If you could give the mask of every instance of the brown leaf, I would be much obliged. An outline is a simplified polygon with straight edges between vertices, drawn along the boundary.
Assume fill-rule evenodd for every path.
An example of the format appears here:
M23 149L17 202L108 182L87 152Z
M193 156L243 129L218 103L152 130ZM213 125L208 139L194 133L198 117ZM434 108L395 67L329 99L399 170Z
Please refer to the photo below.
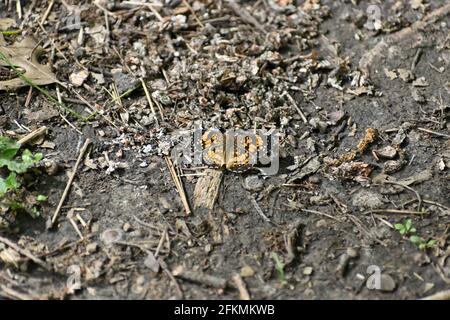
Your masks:
M0 38L0 53L6 57L7 61L0 59L0 65L3 66L10 67L10 64L24 71L23 76L27 78L36 85L44 85L53 83L58 81L52 72L49 65L44 65L39 62L40 57L44 51L42 48L38 47L35 41L29 37L25 37L22 41L9 46ZM8 80L0 81L0 90L10 90L30 85L18 77Z

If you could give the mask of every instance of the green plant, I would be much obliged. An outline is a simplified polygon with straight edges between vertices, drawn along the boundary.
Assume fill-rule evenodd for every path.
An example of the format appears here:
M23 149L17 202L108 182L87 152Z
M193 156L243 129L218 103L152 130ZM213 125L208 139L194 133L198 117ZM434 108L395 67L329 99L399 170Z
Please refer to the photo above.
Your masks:
M0 35L1 34L4 36L8 36L17 35L21 33L23 31L19 30L13 30L9 31L0 31Z
M426 249L434 247L436 243L436 240L432 239L431 239L427 241L423 238L416 235L414 235L410 237L410 241L416 245L417 245L420 250L426 250Z
M395 229L399 231L401 235L404 235L414 233L416 232L416 227L415 229L412 225L412 221L411 219L407 219L404 223L398 223L394 225Z
M36 201L40 202L44 202L47 201L48 197L44 195L39 195L36 197Z
M427 241L423 238L417 235L415 235L416 231L417 231L415 227L413 227L412 220L408 219L402 223L398 223L394 225L395 229L398 230L401 235L406 235L410 234L409 240L414 244L417 245L420 250L426 250L426 249L434 247L437 241L432 239Z
M285 280L284 264L279 257L277 253L273 252L272 253L271 255L275 262L275 268L277 271L279 275L280 281L282 286L286 285L287 283L286 278Z
M28 206L24 204L21 199L23 195L20 191L21 186L20 179L20 175L26 172L43 158L43 154L39 153L34 154L26 149L19 155L20 145L8 137L0 136L0 205L14 211L25 210ZM37 209L32 205L28 211L33 215L38 214ZM37 202L40 200L36 198Z

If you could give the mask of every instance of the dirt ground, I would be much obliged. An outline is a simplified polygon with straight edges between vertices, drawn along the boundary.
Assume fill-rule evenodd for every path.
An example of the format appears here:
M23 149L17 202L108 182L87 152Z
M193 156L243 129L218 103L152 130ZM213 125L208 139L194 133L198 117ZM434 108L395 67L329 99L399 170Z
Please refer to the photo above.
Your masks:
M13 18L16 22L3 37L9 46L32 35L45 51L43 63L49 63L58 82L42 86L51 97L60 96L67 109L60 108L44 93L28 86L0 91L0 134L19 138L44 125L49 129L39 141L27 147L58 166L57 172L35 171L26 178L26 192L49 196L37 219L25 213L5 213L11 222L0 230L1 235L49 266L47 271L20 252L14 264L4 256L8 246L0 242L0 297L11 299L239 299L248 294L251 299L417 299L450 289L449 229L450 223L450 128L448 124L450 93L450 4L445 0L329 1L325 0L195 1L150 1L150 5L121 1L37 1L22 1L21 18L14 1L0 1L0 32L2 19ZM165 158L173 144L170 139L178 129L189 129L200 119L205 128L276 128L280 130L280 168L276 175L262 176L256 168L242 172L202 167L176 167L176 179L180 179L192 212L188 214ZM223 170L213 210L193 209L199 197L210 197L209 193L193 194L201 178L215 170ZM71 172L87 137L93 142L82 161L54 228L46 228L61 198ZM416 230L402 235L397 229L409 219ZM380 271L381 284L374 289L369 283ZM424 241L417 243L409 238L415 234ZM419 245L434 240L425 248Z

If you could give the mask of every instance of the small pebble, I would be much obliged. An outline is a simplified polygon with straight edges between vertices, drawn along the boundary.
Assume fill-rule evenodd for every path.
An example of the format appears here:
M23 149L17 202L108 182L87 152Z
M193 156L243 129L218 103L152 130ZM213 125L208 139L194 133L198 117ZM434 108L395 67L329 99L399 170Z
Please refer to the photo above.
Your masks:
M394 280L390 275L386 274L382 274L381 277L381 285L380 290L384 292L392 292L395 290L396 286L396 284Z
M381 158L389 159L393 159L397 154L397 150L391 146L386 146L386 147L376 150L376 154Z
M246 177L244 181L244 188L249 191L254 191L254 192L262 190L264 186L263 181L256 175L252 175L247 177Z
M307 268L306 266L303 270L303 274L306 275L311 275L313 272L313 268L309 266Z
M92 254L96 252L98 248L98 244L95 242L91 243L90 243L86 246L86 250L88 254Z
M255 273L255 271L249 266L245 266L243 267L242 267L240 271L240 275L243 277L252 277Z
M121 230L113 229L109 229L105 231L104 231L101 236L101 240L107 245L109 245L120 240L122 238L122 234Z
M352 258L356 258L358 256L358 252L357 249L349 247L350 248L347 248L346 252L348 256Z
M126 224L125 222L122 228L123 231L125 232L129 232L132 228L132 226L127 222Z

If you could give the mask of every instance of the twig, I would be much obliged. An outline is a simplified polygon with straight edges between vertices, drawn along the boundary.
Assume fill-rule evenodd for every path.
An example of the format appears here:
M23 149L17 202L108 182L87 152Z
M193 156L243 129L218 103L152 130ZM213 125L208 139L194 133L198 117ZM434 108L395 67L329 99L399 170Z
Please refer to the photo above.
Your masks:
M76 232L82 241L84 239L83 235L79 229L76 223L72 218L73 217L70 217L68 218L71 224Z
M184 295L182 290L177 281L172 273L169 269L166 263L161 259L159 259L160 266L175 286L178 295L178 299L183 299L183 297Z
M417 212L421 210L422 203L422 199L419 193L414 189L404 184L398 182L392 181L384 181L383 183L387 184L391 184L400 186L413 192L416 196L419 203L418 204Z
M0 288L0 296L4 296L4 297L12 299L25 300L37 300L37 298L30 295L21 293L14 289L8 287L4 285L1 285Z
M233 275L232 279L238 290L240 295L240 299L243 300L251 300L250 295L246 287L246 285L242 278L239 274L234 274L236 275Z
M62 113L60 113L60 117L71 127L81 135L83 135L83 133L72 124ZM63 103L61 95L59 88L59 86L56 86L57 97L58 101L62 106L63 104ZM30 88L32 88L31 86Z
M152 112L152 113L157 125L158 128L159 126L159 124L154 107L149 91L146 85L144 80L141 77L140 80L145 93L147 99Z
M16 11L18 15L18 18L21 19L22 19L22 8L21 1L17 0L19 1L16 1Z
M175 170L174 166L170 158L166 156L165 159L173 180L177 189L184 207L187 215L191 214L191 211L188 200L183 187L182 182Z
M264 214L264 213L254 197L251 195L250 194L250 199L254 207L258 214L262 217L264 221L271 223L273 222Z
M240 6L239 5L235 0L228 0L227 3L232 10L242 19L246 22L251 24L259 30L266 34L267 32L263 26L245 9Z
M423 298L420 300L450 300L450 290L444 290Z
M19 140L18 139L18 144L23 145L31 141L45 133L47 129L47 127L43 126L33 131L25 136Z
M183 3L189 10L198 24L199 26L203 28L204 26L204 25L200 20L191 6L186 0L182 0Z
M29 250L25 249L22 248L17 245L8 239L0 236L0 242L1 242L8 246L19 253L28 258L43 268L48 271L51 271L52 269L47 263L33 255Z
M47 19L53 7L55 0L52 0L49 4L46 11L45 12L40 22L41 25L43 25Z
M424 215L428 214L429 213L418 211L406 210L388 209L378 209L376 210L371 210L364 212L364 214L377 213L386 213L401 214Z
M144 6L148 8L156 16L161 23L162 21L163 23L164 19L154 7L158 5L156 4L144 2L132 1L124 1L123 4L142 6Z
M420 48L418 48L415 55L411 65L410 71L413 72L414 72L415 69L420 58L422 51L422 49Z
M67 196L77 172L79 166L84 157L85 154L88 148L91 143L91 141L88 137L85 142L80 152L79 156L75 165L72 170L71 175L61 198L57 208L52 218L50 227L52 227L56 221Z
M450 138L450 135L443 133L436 132L431 130L419 127L417 129L420 131L424 132L438 136L449 138Z
M286 91L285 90L281 96L286 95L291 103L292 103L294 107L300 115L304 123L308 123L307 119L305 115L291 95Z
M341 221L337 218L333 216L319 211L306 209L302 209L300 210L308 213L311 213L327 217L338 222L343 222Z
M218 277L209 275L202 272L198 272L186 270L181 266L177 266L172 272L172 275L185 280L194 282L206 285L215 288L219 289L223 289L227 286L227 282L225 279Z
M166 238L167 228L165 228L163 233L161 237L157 247L154 255L156 259L157 256L158 257L160 251L164 242L165 238Z
M33 87L30 86L29 91L27 95L27 97L25 101L24 107L27 108L28 108L31 102L32 95L33 91Z

